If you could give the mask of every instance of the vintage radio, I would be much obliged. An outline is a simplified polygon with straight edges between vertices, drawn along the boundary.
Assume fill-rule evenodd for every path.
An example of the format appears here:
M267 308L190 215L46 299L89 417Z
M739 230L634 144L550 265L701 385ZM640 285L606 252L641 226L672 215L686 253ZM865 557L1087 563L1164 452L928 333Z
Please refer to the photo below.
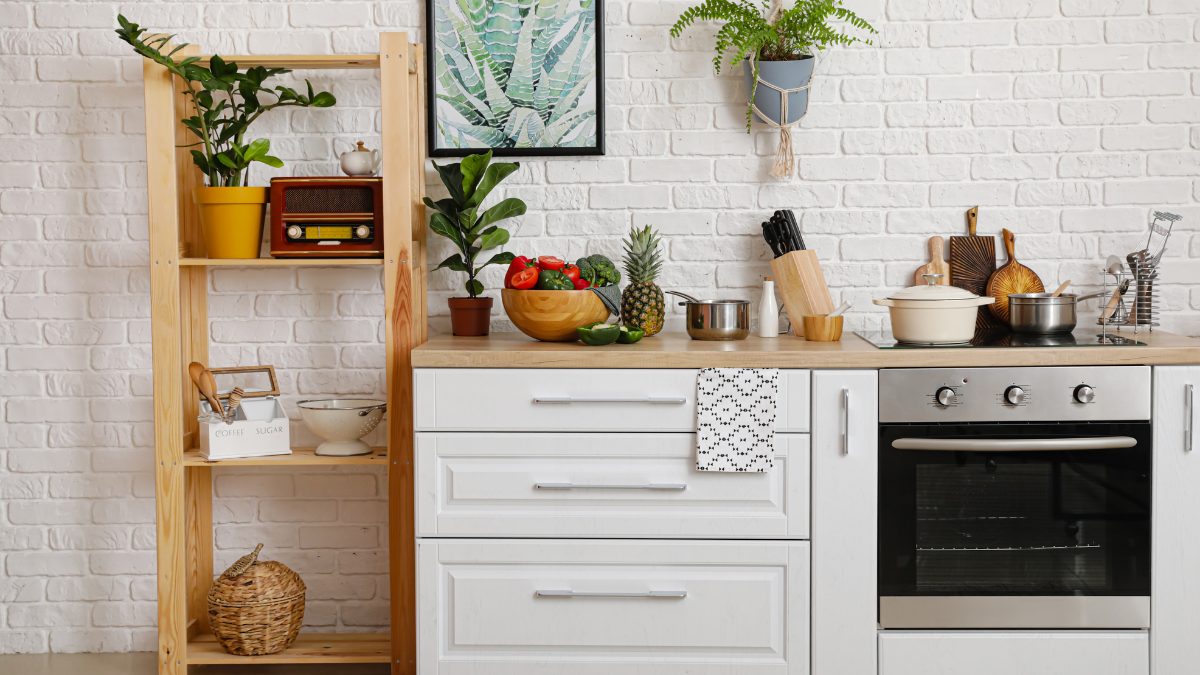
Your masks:
M282 177L271 179L271 256L276 257L319 258L356 257L383 258L382 178L322 177Z

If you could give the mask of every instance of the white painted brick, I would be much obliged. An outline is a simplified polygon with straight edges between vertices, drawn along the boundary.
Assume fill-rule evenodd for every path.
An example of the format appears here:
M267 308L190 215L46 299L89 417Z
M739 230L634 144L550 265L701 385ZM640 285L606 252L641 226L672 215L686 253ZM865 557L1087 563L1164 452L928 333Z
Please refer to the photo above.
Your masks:
M926 205L926 195L927 187L920 185L892 184L874 184L872 185L847 185L843 190L843 204L848 207L917 207Z
M379 532L377 526L317 526L299 527L300 548L307 549L319 548L324 549L368 549L376 547L379 543Z
M1054 163L1052 158L1047 156L984 156L974 158L971 163L971 177L975 180L1004 180L1047 179L1052 177Z
M967 67L967 54L965 50L949 49L937 50L900 50L890 51L885 54L885 71L890 74L904 75L956 74L964 72Z
M1006 18L1017 19L1046 17L1054 15L1057 3L1052 0L975 0L973 6L975 16L982 19L993 19Z
M1004 21L991 21L987 22L955 22L929 25L929 44L933 47L957 47L1002 46L1012 43L1013 23Z
M969 13L968 0L887 0L887 19L894 21L935 21L960 20L965 18Z
M1200 68L1200 44L1187 44L1183 45L1157 45L1150 48L1149 55L1149 61L1151 68ZM1171 23L1179 24L1178 20L1170 20Z
M686 130L706 129L711 125L713 114L710 106L642 106L634 107L629 110L629 128L633 130ZM738 118L740 127L744 125L744 109L738 109L741 113Z
M849 131L844 133L842 139L842 151L847 154L864 155L870 154L891 155L899 154L908 155L920 154L925 146L924 132L906 130L904 131Z
M832 180L836 181L859 180L874 180L880 175L880 163L878 159L873 157L847 157L845 158L800 158L799 163L799 176L805 180Z
M759 207L769 209L796 208L832 207L837 206L838 190L836 186L828 184L809 185L803 184L793 185L765 185L759 188Z
M625 162L617 160L589 160L587 161L569 161L553 162L547 173L547 181L551 183L604 183L623 182L625 178Z
M1004 206L1012 203L1012 185L1003 183L962 182L954 184L935 184L930 187L930 205L935 207L942 206L969 206L973 205L990 206Z
M1121 231L1141 233L1145 228L1143 222L1145 215L1144 210L1133 208L1115 208L1109 207L1090 209L1067 209L1062 212L1062 222L1063 230L1069 232L1117 232Z
M1102 41L1100 22L1085 20L1055 20L1053 21L1023 21L1017 24L1016 31L1017 43L1023 45L1051 45L1094 44Z
M1120 204L1179 204L1188 202L1191 189L1190 181L1179 179L1161 179L1157 180L1142 180L1108 181L1104 183L1104 205Z
M1023 99L1095 98L1100 90L1098 79L1095 75L1073 74L1040 74L1038 75L1020 75L1015 78L1014 98ZM1111 74L1103 77L1111 77Z
M1107 97L1181 96L1187 94L1188 86L1185 72L1160 72L1158 73L1107 73L1102 76L1102 94Z
M599 209L654 208L667 208L670 204L670 188L666 186L609 186L589 188L589 207Z
M1195 0L1150 0L1149 13L1153 15L1158 14L1193 14L1200 10L1200 4Z
M713 174L712 160L672 159L635 159L630 161L630 180L634 183L659 182L690 182L701 183L711 181ZM574 234L589 234L585 230Z
M1167 42L1185 42L1189 39L1191 26L1187 23L1174 19L1111 19L1105 22L1105 38L1108 43L1144 43Z
M676 208L689 209L710 209L749 208L753 206L754 200L754 190L749 186L717 186L695 187L673 187L673 204Z
M921 99L924 88L922 80L918 78L856 78L842 82L840 92L843 100L851 102L879 102L902 101L916 101Z
M1081 16L1094 17L1140 15L1145 9L1145 2L1141 0L1062 0L1061 9L1064 16ZM1156 2L1161 0L1152 0L1152 6ZM1166 0L1170 2L1175 2L1180 0Z
M1045 101L1036 102L988 103L976 103L971 105L971 117L974 124L981 127L993 126L998 127L1025 126L1047 126L1053 123L1054 117L1054 105Z
M1131 177L1143 175L1143 160L1141 155L1133 154L1109 155L1086 154L1065 156L1059 160L1058 169L1058 176L1064 178L1088 178Z
M886 120L889 127L958 127L965 126L969 118L967 106L961 103L913 103L909 104L891 104L886 107Z
M880 33L872 41L881 48L907 47L915 48L924 46L926 39L926 30L923 24L886 24L879 27Z
M871 49L852 49L848 50L827 50L821 54L817 61L815 75L820 76L845 75L876 75L880 73L880 56L877 50Z
M1119 101L1093 101L1065 102L1059 105L1059 119L1065 125L1095 125L1134 124L1142 121L1146 118L1145 105L1141 100L1121 100Z
M1022 129L1014 131L1013 144L1016 150L1023 153L1052 152L1088 152L1096 149L1098 142L1098 135L1096 129L1068 129L1026 130Z
M1150 101L1147 112L1147 117L1151 122L1160 123L1191 123L1200 122L1200 101L1192 99L1167 99L1165 100L1154 100Z
M1011 139L1010 132L1002 130L983 130L937 130L929 132L928 141L928 151L933 154L987 154L1008 152L1011 147Z
M814 106L801 123L802 128L848 128L879 127L882 121L882 110L880 106L867 104L829 104L821 106Z
M1169 153L1157 152L1149 154L1148 159L1147 174L1153 176L1193 176L1200 175L1200 152L1175 152Z
M1063 71L1098 71L1121 70L1139 70L1146 67L1146 48L1142 46L1099 46L1097 47L1065 47L1060 51L1059 68Z
M1018 187L1016 197L1016 205L1021 206L1086 206L1100 203L1101 187L1099 183L1083 182L1055 182L1040 181L1036 182L1021 183Z
M1145 127L1112 127L1101 129L1101 145L1107 150L1172 150L1185 148L1188 141L1188 131L1186 127L1149 126Z
M967 76L931 77L927 80L928 99L936 101L949 100L974 100L1007 99L1011 94L1011 79L1005 75L965 75Z
M297 3L289 5L289 21L292 26L301 28L354 27L366 25L370 18L370 8L367 4L338 2L336 3Z
M1025 72L1048 71L1053 69L1055 62L1055 52L1051 49L1032 49L1028 47L995 49L976 49L972 51L972 69L976 72Z
M33 8L35 24L40 28L53 28L57 27L72 28L110 28L116 24L116 15L115 8L110 4L86 4L38 2Z

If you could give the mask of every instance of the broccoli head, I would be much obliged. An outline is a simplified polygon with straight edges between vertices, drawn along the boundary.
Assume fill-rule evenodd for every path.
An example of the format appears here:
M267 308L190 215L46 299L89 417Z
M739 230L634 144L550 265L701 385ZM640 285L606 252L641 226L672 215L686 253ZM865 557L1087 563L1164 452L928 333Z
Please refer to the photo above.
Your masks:
M580 270L580 276L596 286L616 285L621 279L620 273L612 261L603 255L597 254L578 259L576 265Z

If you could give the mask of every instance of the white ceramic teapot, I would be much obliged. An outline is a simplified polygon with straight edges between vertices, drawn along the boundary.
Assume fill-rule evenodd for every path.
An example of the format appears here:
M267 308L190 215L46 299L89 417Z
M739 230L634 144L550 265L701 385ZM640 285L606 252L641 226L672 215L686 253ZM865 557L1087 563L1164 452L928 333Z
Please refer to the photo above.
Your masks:
M350 176L373 176L379 169L381 161L381 154L378 149L372 150L365 148L363 142L359 141L356 149L342 154L340 161L343 172Z

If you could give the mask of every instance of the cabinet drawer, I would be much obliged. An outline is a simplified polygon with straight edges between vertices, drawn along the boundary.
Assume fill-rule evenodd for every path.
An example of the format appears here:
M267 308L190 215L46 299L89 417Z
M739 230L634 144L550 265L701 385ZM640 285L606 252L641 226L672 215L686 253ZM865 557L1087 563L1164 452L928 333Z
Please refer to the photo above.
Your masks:
M418 542L418 670L422 675L637 675L799 675L808 673L808 544L804 542L674 542L527 540L422 540Z
M675 433L585 434L539 434L425 433L416 434L417 518L419 536L640 537L685 538L808 538L809 513L809 438L807 434L777 434L774 470L762 473L703 472L695 469L696 434Z
M416 430L424 431L489 431L512 430L549 431L695 431L697 369L501 369L414 369ZM807 432L809 424L809 370L785 370L781 371L777 423L777 431Z
M879 675L1075 675L1149 675L1149 639L1146 631L1066 631L1044 632L1021 631L989 632L923 632L888 631L879 633Z

